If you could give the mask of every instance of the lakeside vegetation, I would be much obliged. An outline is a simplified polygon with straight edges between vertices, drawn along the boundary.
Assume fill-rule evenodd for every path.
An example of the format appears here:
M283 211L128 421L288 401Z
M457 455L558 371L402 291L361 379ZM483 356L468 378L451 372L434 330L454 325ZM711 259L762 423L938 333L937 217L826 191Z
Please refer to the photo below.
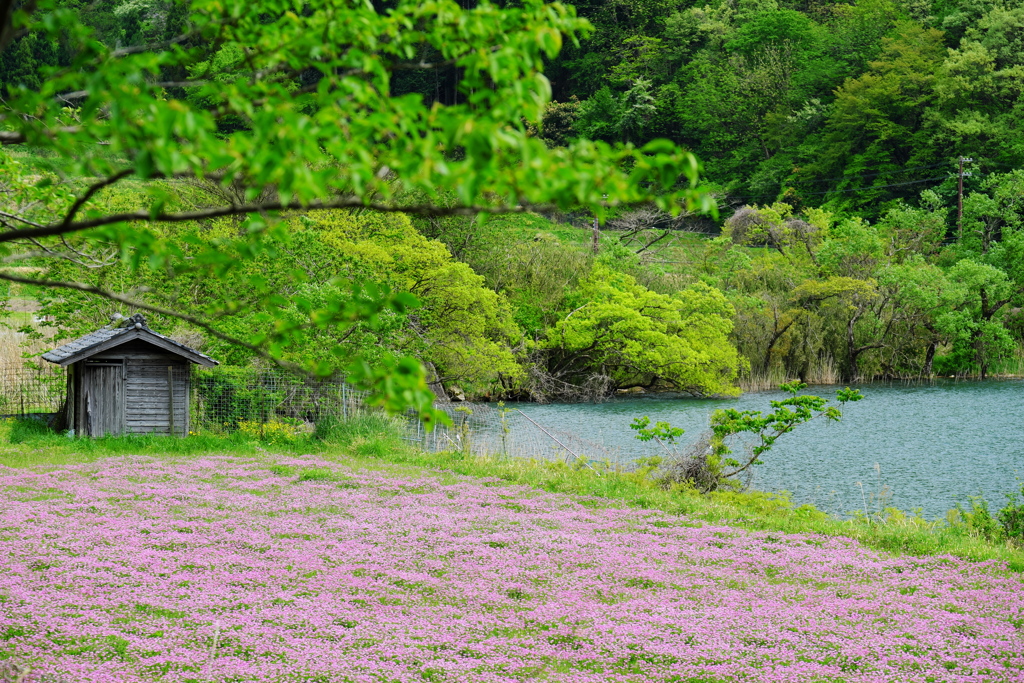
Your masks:
M384 291L410 291L419 306L381 312L373 321L324 327L284 341L278 347L284 360L326 366L359 356L375 364L391 354L413 355L427 364L429 381L465 398L593 399L633 388L683 390L699 395L728 395L743 389L764 389L796 377L818 385L876 378L1019 375L1024 367L1024 327L1021 316L1017 233L1006 227L986 245L966 240L943 245L943 209L898 208L876 223L809 210L810 224L784 204L743 209L726 220L720 237L687 231L685 218L661 228L668 216L652 210L621 211L606 224L594 254L591 230L536 215L477 218L413 219L394 214L309 212L285 216L280 232L261 240L260 252L217 278L188 266L154 268L131 257L84 264L65 259L25 259L20 267L38 278L132 291L138 302L202 319L211 314L229 339L275 324L301 328L305 307L360 307L366 294L349 289L351 281L368 282ZM84 334L106 324L112 313L130 314L132 306L73 290L50 290L14 285L4 290L22 309L30 307L57 341ZM175 244L186 262L209 247L228 254L244 248L250 238L233 218L161 225L153 238ZM259 354L173 317L156 314L154 325L230 365L259 361ZM167 184L167 207L194 210L215 205L211 186ZM111 210L142 207L143 187L108 191ZM22 157L22 173L37 177L47 165ZM1014 197L1014 175L994 190ZM39 326L21 324L24 330L39 333Z

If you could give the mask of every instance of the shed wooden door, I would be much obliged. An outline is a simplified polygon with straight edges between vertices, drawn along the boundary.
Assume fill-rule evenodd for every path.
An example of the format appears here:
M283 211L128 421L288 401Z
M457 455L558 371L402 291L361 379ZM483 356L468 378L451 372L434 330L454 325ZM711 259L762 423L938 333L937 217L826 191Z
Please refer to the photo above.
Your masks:
M124 366L120 363L94 363L86 362L84 366L83 387L83 395L88 436L121 435L125 430L125 393Z

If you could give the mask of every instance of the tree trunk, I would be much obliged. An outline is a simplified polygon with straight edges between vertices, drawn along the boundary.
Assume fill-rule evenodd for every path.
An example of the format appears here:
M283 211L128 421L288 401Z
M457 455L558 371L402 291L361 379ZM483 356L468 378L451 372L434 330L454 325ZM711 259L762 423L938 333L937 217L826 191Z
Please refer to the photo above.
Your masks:
M435 395L438 401L447 403L451 401L441 381L435 365L429 361L424 363L424 367L427 375L426 380L429 388Z
M933 374L933 363L937 348L937 342L933 339L929 345L926 354L923 372L924 376L931 377Z
M841 380L844 382L852 382L856 380L858 372L857 365L857 358L859 354L859 350L855 347L854 327L861 313L857 313L850 318L847 324L847 341L845 358L841 368Z

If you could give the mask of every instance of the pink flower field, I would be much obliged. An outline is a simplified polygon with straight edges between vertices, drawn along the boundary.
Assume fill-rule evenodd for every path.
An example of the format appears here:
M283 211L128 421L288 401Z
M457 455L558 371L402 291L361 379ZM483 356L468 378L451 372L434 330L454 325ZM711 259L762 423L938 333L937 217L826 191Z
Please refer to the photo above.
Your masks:
M411 470L358 471L311 457L276 461L269 457L121 458L50 471L0 470L0 657L34 667L33 679L78 682L187 681L450 682L539 680L575 682L643 681L714 682L724 681L827 682L1024 681L1024 582L997 565L972 564L946 557L885 557L845 539L774 534L711 526L649 511L620 509L498 482Z

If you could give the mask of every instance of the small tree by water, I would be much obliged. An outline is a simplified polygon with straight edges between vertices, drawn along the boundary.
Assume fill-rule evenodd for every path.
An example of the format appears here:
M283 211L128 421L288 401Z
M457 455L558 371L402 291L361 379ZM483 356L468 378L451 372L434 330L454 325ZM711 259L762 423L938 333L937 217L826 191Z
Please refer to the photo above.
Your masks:
M661 420L652 425L648 416L636 418L630 427L637 431L636 439L643 441L656 441L668 456L659 462L661 478L665 484L687 484L703 492L726 488L742 488L741 475L749 472L752 466L761 463L760 457L772 448L779 437L794 430L799 425L820 418L830 421L839 421L842 417L842 407L847 403L861 400L863 396L858 390L847 388L837 390L834 404L827 398L799 394L807 385L798 381L780 385L780 389L791 394L788 398L778 401L769 401L772 411L766 414L761 411L726 409L717 410L712 414L709 430L688 447L678 450L673 447L685 431ZM743 447L744 454L741 459L735 458L733 450L744 432L754 435L754 443Z

